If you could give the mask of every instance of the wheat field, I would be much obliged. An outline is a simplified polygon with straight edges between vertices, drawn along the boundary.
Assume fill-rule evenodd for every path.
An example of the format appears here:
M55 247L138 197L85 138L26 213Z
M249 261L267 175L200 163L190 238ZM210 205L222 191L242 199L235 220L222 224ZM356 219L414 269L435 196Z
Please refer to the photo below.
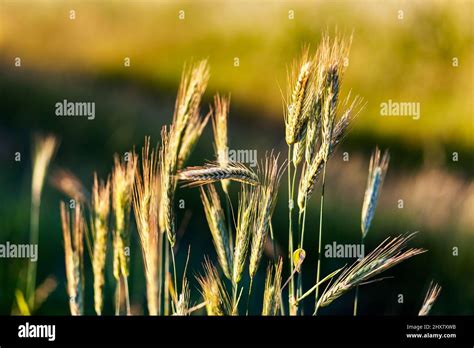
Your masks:
M333 192L324 190L329 173L326 169L337 148L350 134L351 127L363 117L366 104L363 97L351 93L340 96L353 36L336 32L322 34L314 48L304 44L300 54L288 66L281 121L284 126L287 153L278 153L274 147L259 155L256 168L228 157L231 140L228 133L231 98L217 94L208 109L201 101L213 73L208 60L190 61L184 67L177 95L171 124L162 126L159 140L144 134L144 144L137 149L133 143L127 152L113 154L114 163L108 175L101 178L95 172L91 193L71 171L55 167L50 176L51 183L65 197L58 203L63 239L68 298L71 316L92 313L100 315L318 315L318 309L329 307L341 297L352 297L347 314L358 315L359 297L372 282L384 281L386 272L396 265L426 252L424 248L408 246L417 233L400 234L381 240L375 230L369 233L390 161L389 149L383 152L374 144L367 175L367 183L362 200L360 220L350 222L354 226L360 226L360 245L364 247L368 239L378 240L378 246L360 256L351 264L323 273L323 240L331 233L325 225L326 200ZM42 189L49 166L60 147L59 140L53 134L35 140L36 150L33 162L31 216L31 239L37 241L40 234L38 223ZM199 218L207 222L214 249L210 256L191 245L180 245L183 233L192 233L192 226L186 226L178 207L183 203L179 193L188 189L201 200L203 213ZM36 283L36 268L28 269L26 286L16 288L15 305L20 314L33 314L58 284ZM143 292L133 296L130 291L133 280L131 262L132 248L139 248L143 266L139 271L146 280ZM189 166L188 161L198 141L212 144L214 152L198 166ZM424 316L429 313L441 291L441 286L432 283L423 303L412 311ZM276 204L287 206L287 226L272 224ZM145 297L146 309L135 311L132 296ZM255 275L264 273L264 288L254 287ZM190 268L189 257L198 254L202 266ZM282 251L277 236L287 235L288 250ZM202 135L210 120L212 125L213 140ZM319 217L317 226L306 223L313 214ZM316 271L316 279L308 279L308 266ZM319 205L319 212L308 208L311 199ZM318 241L316 245L307 244L309 234ZM317 263L309 265L307 255L317 259ZM106 276L108 267L113 269L113 279ZM112 301L113 309L104 307L104 301ZM288 201L278 193L287 189ZM187 260L181 265L175 261L178 256ZM139 245L130 243L135 232ZM85 297L92 294L93 302L85 301ZM87 303L94 303L91 309L84 308ZM84 270L90 266L92 275Z

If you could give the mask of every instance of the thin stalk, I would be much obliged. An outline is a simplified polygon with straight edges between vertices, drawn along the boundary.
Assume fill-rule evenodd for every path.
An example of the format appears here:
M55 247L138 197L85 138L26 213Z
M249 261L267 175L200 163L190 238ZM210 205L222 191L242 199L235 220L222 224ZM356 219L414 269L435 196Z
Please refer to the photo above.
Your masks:
M28 267L27 277L26 294L26 298L30 311L34 311L35 301L35 290L36 284L37 266L37 262L29 262ZM39 237L39 223L40 205L39 201L38 201L33 198L31 202L31 209L30 232L30 243L37 246Z
M202 302L190 308L187 313L190 314L195 311L205 307L207 303L206 302L205 300L204 302Z
M228 236L229 240L230 250L233 250L233 244L232 225L232 219L230 202L230 198L228 193L227 192L225 193L226 197L225 202L226 200L226 211L228 226L227 225L228 231Z
M315 314L317 310L316 305L318 301L319 293L319 284L320 274L321 256L322 234L323 211L324 201L325 180L327 161L324 165L322 181L322 189L321 193L320 212L319 227L318 250L317 273L316 284L318 285L316 286L315 299Z
M359 285L357 285L355 291L354 305L353 312L353 316L357 316L358 305L358 301ZM364 237L362 234L361 240L361 244L363 247L364 243Z
M172 258L173 271L174 283L174 287L176 295L177 298L179 296L177 280L176 266L175 259L175 255L173 247L170 245L171 252Z
M293 195L291 175L291 145L288 145L288 159L287 163L288 183L288 195L289 199L288 203L289 211L289 235L288 233L289 243L288 241L289 252L290 274L293 274L293 265L292 258L294 249L293 246L292 220L292 212L294 203L293 202ZM292 278L289 287L289 305L291 308L291 300L294 295L294 282Z
M304 248L304 243L305 225L306 219L307 201L307 195L305 195L305 198L303 212L299 214L302 216L301 221L302 224L301 229L300 246L298 247L303 248Z
M305 231L307 200L307 195L305 195L305 198L303 212L299 214L299 224L301 227L300 243L299 248L303 249L304 245L304 235ZM300 267L300 272L298 273L297 284L298 284L297 299L302 293L302 270Z
M280 312L281 316L285 316L285 311L283 303L283 299L282 292L280 292L279 295L281 305L280 306Z
M116 297L115 310L115 314L116 316L120 315L120 299L121 295L120 288L121 287L120 278L119 279L117 282L116 291Z
M131 314L130 300L128 282L128 278L127 276L123 276L124 287L125 297L126 310L127 316L130 316Z
M253 277L251 279L250 277L249 293L248 291L247 307L246 314L248 317L249 311L249 306L251 294L253 283Z
M159 239L160 237L159 244L159 257L158 278L158 295L157 293L158 299L158 304L157 302L158 308L158 315L162 315L162 308L161 304L162 300L162 292L163 278L162 280L163 272L163 247L164 233L159 233Z
M237 315L237 295L238 285L236 282L232 282L232 315Z
M299 302L308 296L320 286L318 285L320 285L333 277L342 270L342 268L335 271L328 275L316 284L302 295L301 296L297 298L296 302Z
M168 275L169 269L169 256L168 239L164 237L165 243L164 244L165 250L165 255L164 276L164 313L165 315L169 315L169 279Z

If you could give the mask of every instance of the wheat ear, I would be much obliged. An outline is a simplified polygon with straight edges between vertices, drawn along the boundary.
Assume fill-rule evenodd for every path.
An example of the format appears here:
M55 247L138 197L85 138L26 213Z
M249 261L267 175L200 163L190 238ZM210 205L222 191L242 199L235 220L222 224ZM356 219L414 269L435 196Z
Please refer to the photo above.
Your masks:
M316 308L327 306L346 292L360 284L362 284L382 272L391 268L401 262L407 259L425 252L426 250L415 248L404 250L408 241L411 240L416 233L412 233L406 235L385 239L376 249L344 271L335 282L324 291L317 304Z
M246 259L248 253L250 238L253 226L254 226L255 214L259 200L259 191L257 187L251 187L244 185L242 187L239 202L238 215L236 231L236 242L234 251L233 262L232 282L237 285L240 282L243 269L245 265Z
M196 277L201 289L200 290L206 304L206 311L209 316L220 316L232 314L232 305L230 297L225 287L220 278L216 268L207 257L205 261L203 265L205 273L202 275Z
M371 157L369 167L369 171L366 189L364 196L362 209L361 224L362 238L364 238L367 234L374 216L378 198L387 170L389 161L389 152L386 150L382 158L380 151L377 147Z
M252 170L247 168L244 164L231 162L226 167L222 167L219 165L210 163L203 166L195 167L189 167L179 172L178 175L179 180L185 182L185 186L189 186L191 187L204 185L219 181L228 179L241 182L247 184L254 185L258 184L258 177Z
M288 145L292 145L301 140L305 130L311 106L311 102L307 102L313 98L310 96L311 92L311 84L309 83L314 67L314 63L312 59L308 54L308 48L304 48L300 60L294 62L288 74L288 88L285 115L284 113L285 125L285 139Z
M280 303L281 298L280 293L282 277L281 278L282 267L283 263L280 257L278 263L272 266L270 264L267 270L267 274L266 278L264 294L263 299L263 304L262 315L267 316L276 316L280 310L281 302Z

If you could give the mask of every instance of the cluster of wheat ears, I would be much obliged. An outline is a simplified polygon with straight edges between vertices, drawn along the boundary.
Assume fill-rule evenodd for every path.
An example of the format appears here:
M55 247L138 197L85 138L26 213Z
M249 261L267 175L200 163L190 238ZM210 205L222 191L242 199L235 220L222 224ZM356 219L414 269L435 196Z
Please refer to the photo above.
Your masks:
M147 136L140 156L133 150L122 156L116 155L111 175L105 180L98 180L96 173L90 196L77 178L67 171L56 171L52 177L53 184L74 200L60 204L68 291L71 315L84 314L84 243L89 254L93 272L94 309L98 316L103 313L106 260L108 244L112 239L113 257L113 274L116 281L115 314L131 314L129 292L131 215L134 215L143 257L148 315L187 315L204 308L209 315L259 314L252 308L248 308L250 296L262 296L261 315L304 315L303 300L314 295L313 314L355 288L354 311L356 316L359 286L377 280L376 276L399 263L426 250L413 248L407 249L406 244L415 234L408 234L388 238L372 251L350 266L335 270L326 276L321 275L324 196L326 168L331 155L347 133L354 118L365 107L361 98L349 96L341 103L339 93L352 39L338 34L332 41L326 33L315 53L307 47L288 70L287 94L284 100L285 139L288 146L288 159L284 161L273 151L268 151L255 172L241 163L229 162L227 126L230 98L217 95L208 114L202 117L199 105L209 79L209 68L206 60L188 65L183 72L171 125L161 128L161 142L154 148ZM198 187L217 256L217 265L203 254L203 269L196 278L202 298L201 302L191 304L187 265L181 270L177 269L175 259L177 228L175 209L175 194L178 187ZM281 178L286 171L288 181L288 252L286 262L281 258L271 260L266 272L264 294L252 294L253 280L262 262L266 239L270 238L275 248L272 220ZM302 265L307 254L304 243L307 204L319 179L321 186L318 245L306 249L318 257L314 286L304 291ZM389 162L389 155L376 149L371 158L361 217L361 244L368 233ZM187 161L210 118L212 122L216 160L198 167L186 167ZM35 168L40 167L41 177L35 181L42 182L49 161L54 153L55 139L50 137L39 141ZM441 288L436 285L430 288L419 314L428 314ZM240 187L237 212L234 216L229 190L232 182ZM34 216L38 215L41 184L34 183L35 195L32 210ZM246 271L251 280L246 288L241 280ZM282 282L282 267L288 267L289 277ZM32 236L37 236L37 225L32 227ZM300 182L295 193L297 177ZM319 289L327 281L324 290Z

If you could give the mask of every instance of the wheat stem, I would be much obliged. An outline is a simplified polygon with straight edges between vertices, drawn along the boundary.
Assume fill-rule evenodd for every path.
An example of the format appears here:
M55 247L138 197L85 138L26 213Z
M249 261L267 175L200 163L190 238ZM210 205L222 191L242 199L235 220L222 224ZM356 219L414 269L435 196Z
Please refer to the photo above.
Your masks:
M248 291L247 306L246 314L248 317L249 313L249 307L251 295L253 284L253 277L250 278L249 293Z
M288 199L289 215L289 232L288 236L289 240L288 245L289 250L288 251L288 255L290 266L290 274L293 274L293 264L292 260L293 252L293 244L292 221L293 199L292 181L291 178L291 145L288 145L288 159L287 163L288 183L288 193L289 201ZM289 303L293 297L294 293L294 282L291 278L289 288Z
M170 245L171 252L172 258L173 273L174 281L174 286L176 293L180 293L178 291L177 279L176 264L175 259L175 255L173 246Z
M116 316L120 315L120 287L121 285L119 281L117 281L116 284L115 301L115 314Z
M130 316L131 314L130 298L128 282L128 278L127 276L123 276L124 286L125 303L126 307L126 312L127 316Z
M341 268L331 273L327 276L317 283L311 288L302 295L296 299L296 303L300 302L301 301L308 296L314 291L322 284L333 277L343 269Z
M300 212L299 217L299 224L301 227L300 243L299 248L303 249L304 247L304 237L306 220L307 200L307 195L305 195L304 206L303 212ZM297 299L302 293L302 269L300 269L297 282L298 286ZM295 302L298 303L298 301Z
M158 276L157 274L158 282L158 304L157 302L158 315L162 315L162 300L163 272L163 251L164 237L164 233L160 232L159 233L159 259Z
M233 244L232 225L233 214L231 212L230 198L228 193L224 191L226 198L225 196L226 206L226 212L227 220L228 226L227 224L228 232L228 236L229 250L233 250L234 249Z
M165 240L165 255L164 276L164 313L165 315L169 315L169 305L170 301L169 300L169 290L170 292L169 283L169 279L168 275L169 269L169 242L168 238L164 238Z
M321 257L322 234L323 213L324 201L325 182L326 170L326 162L323 169L322 186L321 196L320 207L319 231L318 242L318 251L317 272L316 285L315 300L315 307L317 303L318 302L319 290L319 285L318 285L320 277Z
M237 283L233 281L232 284L232 315L236 315L238 314L237 307L237 293L238 287Z
M355 291L354 305L353 312L353 316L357 316L358 306L358 299L359 289L359 285L357 285ZM361 237L361 244L363 247L364 243L364 240L365 238L363 234Z
M40 206L40 202L32 199L31 204L31 210L30 233L30 243L34 245L38 244L39 234L39 222ZM27 277L26 298L31 311L34 307L34 292L36 284L36 262L30 262L28 268Z

